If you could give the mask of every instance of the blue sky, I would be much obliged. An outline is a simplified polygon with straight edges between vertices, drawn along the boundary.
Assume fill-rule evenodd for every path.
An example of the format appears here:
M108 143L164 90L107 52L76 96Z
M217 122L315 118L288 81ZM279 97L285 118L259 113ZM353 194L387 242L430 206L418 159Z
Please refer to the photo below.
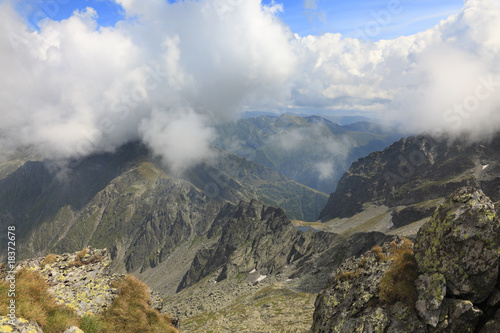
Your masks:
M351 0L347 1L333 0L283 0L274 2L283 4L284 11L278 15L293 31L301 36L340 32L347 37L359 37L360 33L363 38L372 39L390 39L423 31L435 25L441 20L459 11L463 5L462 0ZM112 26L117 21L123 19L123 9L113 1L107 0L21 0L18 5L18 9L26 19L32 28L45 16L58 21L67 18L77 9L81 10L89 6L94 8L99 16L98 23L102 26ZM263 3L270 4L270 0L264 0Z

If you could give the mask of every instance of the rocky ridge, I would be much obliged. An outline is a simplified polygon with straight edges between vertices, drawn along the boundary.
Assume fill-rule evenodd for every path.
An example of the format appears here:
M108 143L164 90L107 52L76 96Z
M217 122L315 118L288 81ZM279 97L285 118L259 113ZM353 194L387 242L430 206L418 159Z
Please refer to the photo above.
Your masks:
M282 332L289 329L304 332L310 327L313 310L313 299L324 285L330 272L348 257L361 254L376 244L380 244L392 238L381 233L360 233L347 237L331 233L309 231L302 232L294 228L282 210L267 206L254 200L249 202L244 201L235 207L228 205L222 210L208 235L214 238L214 242L197 253L179 288L179 293L167 296L164 310L179 318L194 332L200 332L211 329L223 332L231 332L231 327L235 330ZM228 318L238 318L237 322L229 324ZM295 300L291 305L286 299L286 295ZM285 317L285 313L296 313L291 317ZM283 321L289 323L283 327ZM264 300L270 301L267 305Z
M106 249L95 249L88 247L79 252L57 255L51 254L47 256L24 260L16 266L15 272L20 272L21 270L36 271L46 280L50 292L57 304L72 309L79 317L99 315L109 308L118 295L120 291L114 287L114 282L119 282L126 277L122 274L112 274L110 269L112 261L110 254ZM21 318L16 318L13 325L10 318L1 316L0 332L27 333L44 333L37 323ZM147 289L151 298L150 307L159 311L163 308L163 299L154 291ZM84 333L77 327L73 326L67 329L64 333ZM6 272L1 272L3 277Z
M50 255L43 257L25 260L16 267L16 272L22 269L38 271L47 282L50 291L54 297L57 303L68 307L76 311L79 316L88 315L96 315L102 313L112 302L116 297L118 293L117 289L112 287L113 282L124 278L124 274L113 274L110 272L111 258L109 252L105 249L100 249L86 248L79 252L57 255Z
M499 278L500 236L500 223L494 204L479 190L466 186L454 192L436 211L431 219L419 230L414 245L407 240L397 237L380 248L374 248L359 258L349 258L331 275L327 284L317 298L311 332L473 332L488 333L498 332L500 328L500 282Z
M323 222L338 218L349 218L365 210L367 204L387 207L390 226L398 227L430 217L438 204L456 190L464 186L473 186L482 190L495 202L500 200L499 192L500 180L500 133L488 140L479 141L466 137L454 138L444 135L440 136L420 135L401 139L382 151L375 152L354 162L340 180L335 192L331 194L328 202L319 217Z

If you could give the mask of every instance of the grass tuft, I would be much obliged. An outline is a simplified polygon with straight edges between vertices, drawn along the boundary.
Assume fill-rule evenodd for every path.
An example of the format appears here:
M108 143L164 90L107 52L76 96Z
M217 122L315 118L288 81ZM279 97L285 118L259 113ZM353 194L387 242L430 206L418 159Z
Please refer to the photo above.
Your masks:
M41 265L42 269L45 265L54 263L56 259L56 256L53 254L49 254L42 260Z
M170 317L150 307L151 301L150 295L147 291L147 286L136 278L128 275L124 279L116 283L114 287L118 288L120 291L118 296L107 311L103 313L102 318L103 324L106 332L155 332L172 333L179 332L172 326Z
M386 254L385 256L383 249L379 246L377 245L372 248L372 252L375 253L377 261L386 261L387 259Z
M379 299L381 303L391 305L397 302L401 302L411 308L414 307L416 300L416 288L414 282L418 276L418 270L416 261L414 255L411 241L405 238L403 240L403 244L398 247L396 243L392 244L391 241L391 253L388 259L394 262L391 267L384 275L379 285Z
M37 272L25 270L21 270L16 275L16 316L32 321L36 322L40 325L44 332L62 333L71 326L78 326L80 320L76 313L70 309L57 304L48 290L47 284L44 278ZM0 285L0 314L5 315L8 313L7 305L9 304L10 300L8 296L9 285L5 282L1 280Z

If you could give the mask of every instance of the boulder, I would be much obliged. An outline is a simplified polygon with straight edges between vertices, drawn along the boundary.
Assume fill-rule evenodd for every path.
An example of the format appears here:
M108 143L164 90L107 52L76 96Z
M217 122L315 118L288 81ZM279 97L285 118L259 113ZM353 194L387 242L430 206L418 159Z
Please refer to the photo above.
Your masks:
M446 293L446 280L441 274L437 273L431 275L425 274L422 275L415 281L418 297L415 307L420 317L424 320L426 324L436 327L439 322L441 310L440 308Z
M468 300L474 303L481 303L490 295L494 288L498 277L500 241L500 225L496 217L495 208L491 200L480 191L470 187L465 187L456 191L436 211L431 219L419 230L415 243L415 256L420 270L426 274L440 273L446 280L446 291L448 296Z

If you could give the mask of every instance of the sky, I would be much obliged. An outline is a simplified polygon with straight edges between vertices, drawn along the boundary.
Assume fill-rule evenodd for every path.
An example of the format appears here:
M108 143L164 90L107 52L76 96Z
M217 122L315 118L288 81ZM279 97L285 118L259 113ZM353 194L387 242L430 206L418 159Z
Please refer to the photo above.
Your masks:
M393 1L367 0L336 1L328 0L299 0L273 1L265 0L263 4L268 5L274 2L282 4L283 9L278 15L291 30L301 36L316 35L327 33L340 33L345 36L352 37L356 36L373 22L379 23L380 32L364 35L363 37L375 40L396 38L402 35L410 35L422 31L435 25L450 15L458 12L463 7L463 0L409 0ZM25 18L28 25L33 29L38 29L38 24L42 19L48 18L59 21L70 17L75 10L84 10L87 6L95 9L98 15L97 22L100 26L113 26L118 21L124 19L125 13L123 7L113 0L23 0L18 2L17 7L18 12ZM398 15L386 19L384 15L391 5L398 8ZM238 0L227 0L226 3L237 3Z
M406 132L445 131L459 135L465 131L478 137L492 134L500 129L500 15L499 0L431 1L424 0L350 1L314 1L206 0L169 2L162 0L129 0L99 1L49 0L11 1L0 2L0 144L0 156L7 156L22 146L35 146L44 157L63 159L112 150L129 141L140 140L150 147L174 172L178 172L213 155L210 145L215 136L213 124L237 120L243 112L255 110L273 112L318 113L328 115L365 115L377 118Z

